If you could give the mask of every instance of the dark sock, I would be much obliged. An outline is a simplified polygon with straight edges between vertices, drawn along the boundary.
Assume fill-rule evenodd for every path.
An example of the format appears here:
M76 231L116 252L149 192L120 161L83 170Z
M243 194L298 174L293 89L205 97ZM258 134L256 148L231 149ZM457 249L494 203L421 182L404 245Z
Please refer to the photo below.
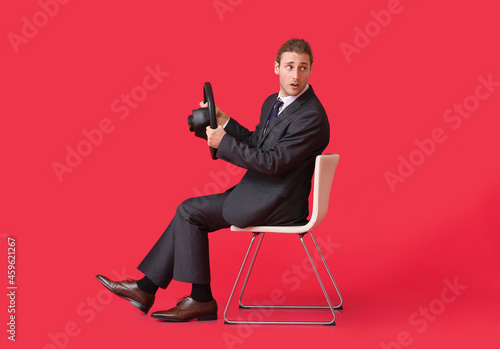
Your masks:
M191 299L192 297L195 301L204 303L207 302L214 300L211 290L210 284L197 284L193 283L192 286Z
M149 294L155 295L159 287L155 284L146 276L145 275L142 279L137 281L137 286L143 291Z

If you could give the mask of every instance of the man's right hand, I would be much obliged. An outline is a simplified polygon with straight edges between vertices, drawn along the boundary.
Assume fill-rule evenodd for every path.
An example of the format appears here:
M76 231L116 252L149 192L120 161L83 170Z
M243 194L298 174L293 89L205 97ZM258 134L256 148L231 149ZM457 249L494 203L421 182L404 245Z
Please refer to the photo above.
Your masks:
M216 106L216 112L217 124L223 127L229 119L228 115L223 112ZM208 108L208 103L204 103L202 100L200 103L200 107L203 108Z

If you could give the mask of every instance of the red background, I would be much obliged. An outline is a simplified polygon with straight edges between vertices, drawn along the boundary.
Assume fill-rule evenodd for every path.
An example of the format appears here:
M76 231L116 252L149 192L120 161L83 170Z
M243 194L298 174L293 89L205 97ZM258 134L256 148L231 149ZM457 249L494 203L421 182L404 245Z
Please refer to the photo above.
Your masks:
M0 12L2 99L0 137L1 174L0 277L3 295L7 286L7 236L16 237L17 249L16 343L7 340L8 298L0 300L1 346L28 348L150 347L182 345L189 348L204 346L228 348L289 347L381 348L395 341L390 347L433 348L499 348L500 342L493 329L499 327L500 167L498 160L500 92L498 85L459 126L442 118L448 109L474 95L481 76L500 82L499 9L496 1L401 1L398 10L377 34L373 15L395 3L387 0L344 2L308 1L285 2L220 0L231 8L219 16L212 1L155 1L131 2L73 1L51 8L53 16L32 37L13 45L11 39L22 34L23 17L43 25L42 4L33 0L4 3ZM221 308L217 322L177 324L159 323L103 291L94 274L139 278L136 266L166 226L180 202L190 196L224 190L242 177L221 160L211 161L205 143L188 132L186 118L202 98L202 82L211 81L219 107L253 130L264 98L279 89L272 67L277 49L286 39L297 36L309 40L316 58L310 82L327 110L332 128L328 152L340 153L341 159L333 185L329 214L316 235L336 244L328 259L345 300L345 309L339 313L336 327L310 326L224 326ZM262 263L258 265L261 277L248 292L269 299L269 290L280 289L289 301L307 292L312 300L320 303L322 294L309 274L296 292L280 279L293 263L299 266L304 256L295 238L272 237L263 247ZM225 305L249 237L225 230L210 236L214 294L222 309ZM68 146L74 148L106 117L115 128L69 173L64 173L60 183L52 167L54 160L64 164ZM142 84L148 66L169 73L123 121L111 108L113 102ZM177 298L189 292L189 285L177 283L159 293L152 311L173 307ZM386 180L387 170L397 175L401 157L407 160L412 155L420 164L391 189ZM445 140L419 159L415 142L430 138L435 127L444 130ZM346 58L340 44L355 45L356 27L364 31L367 24L372 36L366 46ZM466 286L452 302L439 309L446 280ZM409 318L432 305L436 315L415 325Z

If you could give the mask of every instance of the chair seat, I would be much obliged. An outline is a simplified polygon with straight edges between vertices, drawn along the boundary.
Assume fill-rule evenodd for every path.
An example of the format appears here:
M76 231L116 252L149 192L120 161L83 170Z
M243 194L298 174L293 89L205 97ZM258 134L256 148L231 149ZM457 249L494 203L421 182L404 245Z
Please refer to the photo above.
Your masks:
M252 226L241 228L235 226L231 226L231 231L240 231L257 232L280 233L287 233L292 234L299 233L305 233L311 230L315 226L309 222L307 224L298 226Z

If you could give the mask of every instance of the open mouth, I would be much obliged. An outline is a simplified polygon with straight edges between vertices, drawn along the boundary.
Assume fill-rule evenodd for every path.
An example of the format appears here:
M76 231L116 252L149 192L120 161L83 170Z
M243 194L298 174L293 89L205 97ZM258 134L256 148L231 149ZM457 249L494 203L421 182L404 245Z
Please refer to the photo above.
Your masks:
M299 87L299 84L297 83L291 83L290 85L295 88Z

